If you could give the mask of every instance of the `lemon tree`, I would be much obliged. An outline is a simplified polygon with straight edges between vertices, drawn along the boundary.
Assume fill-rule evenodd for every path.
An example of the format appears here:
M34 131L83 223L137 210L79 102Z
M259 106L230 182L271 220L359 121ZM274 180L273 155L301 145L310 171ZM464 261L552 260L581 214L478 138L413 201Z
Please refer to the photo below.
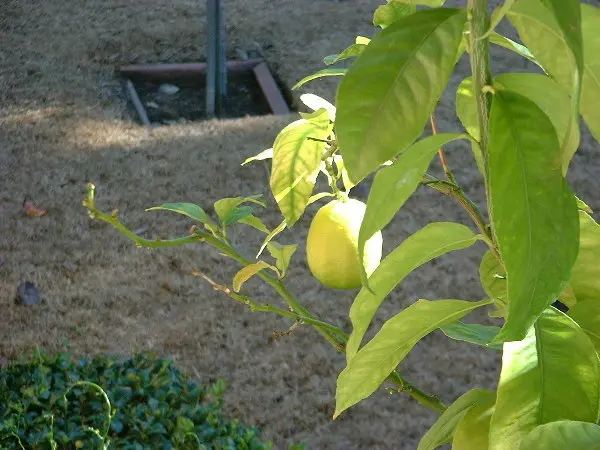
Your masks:
M189 235L171 240L145 240L121 223L116 213L104 213L96 207L93 184L84 202L90 216L108 222L138 245L153 248L198 243L211 246L241 266L231 283L216 281L202 274L214 288L257 311L277 314L290 322L290 332L300 325L311 326L345 357L346 366L337 378L335 419L385 384L441 414L418 445L418 450L432 449L451 442L453 449L509 450L584 449L600 447L600 263L600 227L586 203L577 197L566 178L574 153L579 149L583 121L594 138L600 139L600 8L574 0L507 0L492 12L486 0L465 0L460 7L447 7L444 0L388 0L374 11L372 37L359 36L337 55L324 55L325 66L347 61L345 67L327 67L298 81L295 90L322 77L340 77L335 104L308 92L299 97L306 106L298 119L281 130L271 147L242 163L270 159L272 200L283 216L279 226L266 227L257 211L269 201L256 196L219 199L210 211L189 203L167 203L151 209L187 215L195 224ZM406 379L397 368L420 340L436 330L451 338L503 352L502 370L495 391L474 388L447 405ZM387 320L368 342L363 340L380 306L411 272L439 256L470 247L477 242L487 245L478 273L486 296L480 299L419 299ZM383 248L381 233L417 189L433 189L465 209L472 221L470 225L434 221L415 232L393 249ZM308 265L317 280L334 289L356 289L356 297L348 312L351 325L347 331L312 312L285 284L289 266L298 259L297 248L305 244ZM461 142L469 155L462 160L478 169L485 192L485 209L471 201L455 177L446 157L448 142ZM437 133L435 109L460 59L469 60L472 73L458 85L454 103L461 127L453 133ZM490 59L500 46L536 65L532 73L492 74ZM228 239L228 228L235 226L252 227L265 237L254 257L243 256ZM281 297L281 304L256 302L243 284L252 277L259 277ZM305 243L283 243L284 231L307 217L307 208L317 209ZM351 188L374 174L366 205L350 197ZM499 327L462 321L470 312L484 307ZM517 42L496 32L496 26L506 20L518 34ZM443 172L434 177L429 166L436 157ZM327 189L317 189L319 177L326 182ZM433 133L423 134L429 122Z

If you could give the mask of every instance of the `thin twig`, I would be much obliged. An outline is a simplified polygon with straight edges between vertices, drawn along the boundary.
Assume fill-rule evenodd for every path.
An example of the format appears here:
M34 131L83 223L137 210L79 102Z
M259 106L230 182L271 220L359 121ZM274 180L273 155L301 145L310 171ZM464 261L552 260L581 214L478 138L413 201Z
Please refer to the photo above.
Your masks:
M456 183L454 176L448 164L443 147L440 146L438 149L438 153L441 164L445 174L448 180L453 183ZM438 132L437 123L434 114L430 114L430 121L432 129L432 134L437 136Z

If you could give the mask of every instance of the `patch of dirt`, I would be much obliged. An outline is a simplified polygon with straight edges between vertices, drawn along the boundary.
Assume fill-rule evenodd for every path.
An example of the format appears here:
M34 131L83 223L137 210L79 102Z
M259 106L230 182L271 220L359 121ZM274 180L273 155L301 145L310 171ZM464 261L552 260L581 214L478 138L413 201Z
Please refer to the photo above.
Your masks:
M204 80L200 79L197 83L187 83L167 84L176 87L178 91L171 93L164 87L166 83L155 83L141 80L137 81L132 81L141 100L147 112L150 122L169 125L178 122L206 120L206 89ZM239 118L247 116L257 116L270 114L270 108L252 71L244 73L228 73L227 95L223 103L221 118Z
M105 210L117 207L122 221L148 238L185 236L192 221L168 212L145 212L145 208L173 201L190 201L211 210L212 203L220 198L263 193L270 206L257 214L272 228L281 220L268 189L268 177L261 163L240 167L243 160L271 146L280 129L298 117L265 116L160 127L149 133L132 119L113 69L124 64L198 61L204 59L204 2L190 0L159 1L155 0L90 2L54 0L7 0L0 11L0 261L0 364L38 345L50 351L128 354L138 348L173 357L182 368L203 382L218 376L227 381L225 412L260 428L279 450L303 438L314 449L412 449L437 416L407 397L380 391L332 422L336 379L346 362L314 330L300 327L289 336L271 342L271 332L287 330L291 323L266 314L252 313L191 274L193 269L202 270L218 283L230 283L238 267L209 246L199 245L155 250L139 249L110 226L89 219L81 204L87 181L96 182L99 207ZM321 57L341 51L359 35L372 36L371 16L380 0L312 1L226 0L228 45L258 50L288 87L305 75L324 67ZM425 339L411 352L400 368L408 380L449 402L473 387L494 388L500 365L499 353L452 341L437 331ZM485 247L479 245L439 258L409 276L383 303L370 334L390 317L419 298L483 299L476 269ZM385 253L430 221L453 221L469 224L469 218L454 202L428 189L420 189L384 232ZM310 276L302 243L287 276L289 289L321 316L349 331L348 310L356 293L327 291ZM595 210L600 209L599 145L584 132L579 153L575 156L569 178L579 196ZM458 143L448 147L448 158L459 182L478 204L484 207L483 186L468 145ZM437 110L440 132L460 130L453 104L455 87L469 72L463 60ZM251 229L239 227L230 236L243 255L254 256L264 236ZM13 304L17 286L25 280L35 283L46 302L32 307ZM304 242L310 221L320 204L313 204L301 221L281 235L281 243ZM532 70L515 55L499 50L494 55L494 71ZM244 286L244 293L258 301L281 305L273 292L254 278ZM333 101L339 79L314 81L293 95L311 91ZM25 216L22 211L24 197L49 213L38 217ZM483 319L483 311L466 320Z

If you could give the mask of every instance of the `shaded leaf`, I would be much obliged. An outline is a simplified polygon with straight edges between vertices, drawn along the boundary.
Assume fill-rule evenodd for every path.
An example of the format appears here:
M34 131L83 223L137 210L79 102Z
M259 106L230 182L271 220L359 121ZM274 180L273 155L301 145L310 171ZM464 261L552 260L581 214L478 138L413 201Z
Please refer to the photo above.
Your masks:
M156 207L147 208L146 211L164 210L178 213L184 215L202 223L207 224L214 224L214 222L207 216L205 212L200 206L190 203L165 203Z
M466 18L464 10L441 8L419 11L399 20L375 36L367 47L352 65L340 85L337 101L336 133L342 154L351 180L356 183L407 147L421 134L429 117L446 86L454 66L457 50L462 39L462 33Z
M504 270L491 251L487 251L482 258L479 269L480 281L487 295L494 299L502 300L505 303L506 297L506 275Z
M569 309L568 314L583 330L588 335L595 347L598 353L600 354L600 299L595 299L593 300L581 302L576 304Z
M374 14L373 21L373 25L378 26L384 29L388 27L399 19L416 12L416 6L402 1L391 0L386 4L382 5L377 8Z
M277 269L264 261L259 261L256 263L250 264L246 266L236 273L233 279L233 289L235 292L239 292L244 283L252 277L262 270L267 268L272 270L279 275Z
M502 350L502 344L489 344L499 332L501 328L494 326L488 326L477 324L464 323L464 322L459 321L455 323L445 325L439 329L447 336L453 339L470 343L498 350Z
M537 318L558 296L567 286L573 265L577 256L579 231L576 202L557 162L560 158L558 141L553 125L544 113L530 100L514 92L500 91L494 95L490 116L489 135L489 189L492 223L506 271L508 308L507 320L494 343L522 339Z
M280 132L275 141L270 186L276 201L286 221L288 227L292 226L302 215L313 190L315 184L326 143L308 138L326 139L332 130L327 110L320 109L311 114L306 114L305 118L292 123L286 127Z
M416 190L431 162L440 147L456 139L467 138L465 134L451 133L444 133L430 136L415 143L399 156L393 164L378 171L374 179L367 202L367 208L360 229L358 241L358 251L360 260L363 261L365 244L371 237L388 225L406 201ZM361 264L361 278L364 286L368 286L367 274Z
M344 68L326 68L307 76L303 78L295 84L292 88L292 90L296 90L303 85L313 80L324 77L339 76L344 76L348 70Z
M600 426L593 423L578 421L556 421L551 423L538 426L528 434L519 447L519 450L600 450Z
M600 301L600 264L598 264L598 259L600 255L600 225L587 213L583 211L579 211L579 225L580 229L579 250L571 275L570 282L574 294L578 301L591 300Z
M225 226L233 224L237 221L245 218L252 214L252 208L248 207L239 207L241 204L249 202L265 207L265 203L261 199L261 195L253 195L255 196L242 197L226 198L216 201L213 206L221 222L221 224Z
M490 393L477 404L470 408L456 427L452 444L452 450L489 450L489 432L490 422L494 409L496 398L496 394L488 391Z
M473 389L463 394L450 405L442 414L422 438L419 443L417 450L433 450L442 445L451 442L457 425L469 410L482 402L486 402L491 396L492 402L495 400L495 394L490 391L482 389Z
M281 278L284 277L290 262L292 256L296 250L298 246L297 244L289 245L283 245L273 241L267 243L267 248L272 257L276 260L276 266L281 274Z
M277 235L283 231L287 226L286 222L284 219L278 226L269 233L263 242L256 256L257 259L262 253L266 247L269 242Z
M505 343L504 348L502 368L497 394L497 401L490 428L490 449L495 450L518 448L522 439L536 426L558 420L569 420L596 421L598 417L599 397L600 388L599 381L600 372L598 357L590 339L572 319L552 307L544 311L535 324L528 332L524 340Z
M410 236L388 255L383 260L370 277L369 282L372 292L365 287L361 288L350 309L349 315L352 323L353 329L346 345L346 360L350 362L357 353L365 333L373 317L386 296L410 273L416 268L437 257L452 251L467 248L476 242L479 237L466 226L448 222L438 222L429 224Z
M489 42L512 51L518 54L532 62L545 71L543 67L530 51L527 47L508 38L495 32L489 36Z
M444 300L430 301L421 299L387 321L373 339L349 360L347 366L340 374L337 381L335 418L345 410L372 394L398 365L419 340L439 327L457 320L479 307L488 305L491 301L470 302L458 300Z
M366 47L366 44L356 43L351 45L338 54L332 55L327 56L323 58L323 62L327 65L331 65L343 60L357 57L363 52Z

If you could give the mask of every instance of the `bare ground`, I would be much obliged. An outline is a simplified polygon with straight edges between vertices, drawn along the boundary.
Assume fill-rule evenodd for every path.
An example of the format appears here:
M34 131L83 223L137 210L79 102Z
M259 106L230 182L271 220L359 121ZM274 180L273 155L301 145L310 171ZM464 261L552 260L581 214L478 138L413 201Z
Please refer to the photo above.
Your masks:
M156 1L6 0L0 10L0 278L0 357L12 358L38 345L50 351L66 349L78 353L129 353L139 348L175 358L179 365L204 382L218 376L227 380L226 411L257 426L281 449L290 441L307 440L311 449L412 449L436 417L405 395L389 395L381 391L332 422L336 377L345 363L312 329L300 328L290 336L269 343L270 334L290 324L265 314L251 313L191 275L192 268L202 270L218 282L229 283L237 268L207 245L154 251L139 249L109 226L89 220L81 203L87 181L96 182L100 207L119 209L122 220L132 228L149 227L146 236L172 237L186 233L190 222L170 213L143 212L145 208L167 201L191 201L209 208L219 198L260 193L270 199L266 172L260 164L243 168L238 165L246 158L270 146L278 131L295 117L264 117L185 124L161 128L150 135L135 123L113 70L122 63L191 61L203 58L204 9L197 0ZM320 59L350 44L356 34L371 35L370 15L379 1L225 1L230 46L260 51L288 87L306 73L322 68ZM417 346L400 368L409 380L449 402L472 387L493 387L499 371L499 354L448 340L436 332ZM482 299L476 269L483 250L481 246L437 259L416 272L391 294L377 317L376 325L418 298ZM384 232L386 252L431 220L451 220L468 224L468 217L449 200L422 189ZM348 328L347 314L354 292L329 292L309 276L302 245L288 276L289 287L308 305L329 320ZM578 194L594 208L600 207L598 145L585 134L569 175ZM448 151L457 176L476 200L481 201L481 183L468 148L457 146ZM47 304L25 309L12 303L18 283L25 280L36 282ZM437 112L442 131L458 127L449 90ZM242 229L233 238L245 255L254 255L262 236ZM286 242L302 241L318 204L312 206L303 220L284 236ZM513 56L500 51L494 60L495 70L523 70L526 66ZM260 301L275 301L274 294L257 281L248 282L245 292ZM50 212L43 217L24 217L21 206L26 196ZM336 82L329 79L309 86L311 91L333 100ZM270 227L280 220L273 205L262 216ZM454 85L466 74L467 66L461 63Z

